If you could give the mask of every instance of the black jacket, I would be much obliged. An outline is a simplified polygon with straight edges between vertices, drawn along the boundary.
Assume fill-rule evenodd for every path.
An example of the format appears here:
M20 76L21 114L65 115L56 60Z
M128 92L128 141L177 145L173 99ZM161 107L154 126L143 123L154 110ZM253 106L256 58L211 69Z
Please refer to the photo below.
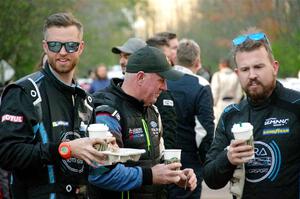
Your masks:
M73 158L66 160L62 160L58 152L58 146L60 142L86 136L84 131L80 131L81 126L81 122L88 124L91 120L93 115L92 98L87 95L85 91L75 85L71 87L64 84L53 75L48 65L41 71L19 80L17 83L10 86L4 91L0 112L1 123L0 128L0 166L6 169L11 170L13 175L12 188L15 198L39 198L52 192L64 192L67 185L74 185L86 183L88 167L83 161ZM38 106L34 106L32 102L40 104L41 111L36 110ZM35 90L33 85L28 78L34 82L39 89Z
M145 149L146 153L142 155L137 164L148 169L160 162L160 152L159 147L161 135L159 131L158 112L154 106L144 106L144 103L124 93L121 87L123 80L119 79L112 79L111 84L108 88L103 91L97 92L94 95L94 103L96 114L107 111L110 114L111 108L115 110L119 113L115 115L121 127L121 135L113 134L117 138L117 142L120 147L129 148ZM160 186L154 185L147 185L129 192L130 198L143 198L145 199L160 198L159 192L160 190ZM113 193L107 190L102 190L98 190L102 194L101 196L105 198L113 195L121 198L121 194ZM146 176L145 169L143 169L143 183L153 181L146 178L151 176ZM108 105L110 108L106 106L102 109L101 105Z
M176 137L177 119L174 99L172 93L168 90L162 92L158 98L156 103L155 104L157 107L161 116L162 124L163 128L163 132L164 144L166 149L172 149L176 148Z
M293 199L299 197L300 152L300 93L283 87L278 81L276 87L271 96L263 103L259 105L255 105L246 99L237 105L231 105L224 110L215 133L215 138L207 155L204 170L204 179L207 185L211 188L217 189L225 186L231 178L236 167L229 162L225 148L229 145L231 140L234 139L231 130L234 123L249 122L254 126L255 155L255 159L250 161L245 165L246 171L246 179L244 188L243 199L266 198L286 199L287 198Z

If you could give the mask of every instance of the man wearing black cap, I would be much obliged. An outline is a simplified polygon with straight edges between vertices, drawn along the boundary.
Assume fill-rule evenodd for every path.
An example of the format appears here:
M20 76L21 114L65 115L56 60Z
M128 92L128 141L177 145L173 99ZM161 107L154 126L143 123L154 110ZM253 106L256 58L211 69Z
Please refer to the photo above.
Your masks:
M115 54L119 54L119 63L121 67L123 75L124 74L125 74L127 62L128 62L128 57L135 52L141 48L145 47L146 45L145 41L139 38L130 38L121 46L116 46L112 48L112 52Z
M182 76L183 74L171 68L165 56L159 49L146 46L130 56L126 69L124 80L118 79L113 79L110 86L105 91L94 93L96 112L96 122L106 124L117 140L118 146L126 148L146 149L146 151L135 166L131 162L131 167L127 167L114 176L109 178L103 179L101 175L90 175L89 180L92 184L102 188L99 196L104 198L108 197L115 198L127 197L134 198L151 198L157 199L162 197L161 190L161 186L151 184L166 184L175 183L180 184L188 178L188 185L192 191L195 189L196 178L193 170L187 169L182 171L173 169L180 169L181 163L174 163L167 165L159 164L161 156L160 149L161 133L160 129L161 125L159 121L159 113L153 105L162 91L166 90L166 79L175 80ZM111 171L113 174L117 168L121 170L121 164L117 164ZM122 191L132 189L126 193L122 192L113 192L108 190L117 190ZM126 169L131 169L130 173L123 171ZM124 180L116 180L116 178L121 178ZM105 166L106 170L112 169ZM132 177L135 171L136 176ZM131 184L135 181L135 185Z

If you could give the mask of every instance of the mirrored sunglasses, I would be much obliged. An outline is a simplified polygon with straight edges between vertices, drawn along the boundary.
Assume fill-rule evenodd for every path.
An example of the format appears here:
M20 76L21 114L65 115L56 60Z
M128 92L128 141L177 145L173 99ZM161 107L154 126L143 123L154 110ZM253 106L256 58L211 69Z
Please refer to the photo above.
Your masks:
M232 40L233 45L236 46L243 44L243 43L249 39L255 41L263 40L267 42L268 43L269 43L268 39L264 33L263 32L260 32L256 33L249 34L243 35L241 35Z
M53 52L56 53L60 52L60 51L63 45L64 47L66 51L66 52L71 53L77 52L79 48L80 43L78 42L65 42L51 41L47 41L48 49Z

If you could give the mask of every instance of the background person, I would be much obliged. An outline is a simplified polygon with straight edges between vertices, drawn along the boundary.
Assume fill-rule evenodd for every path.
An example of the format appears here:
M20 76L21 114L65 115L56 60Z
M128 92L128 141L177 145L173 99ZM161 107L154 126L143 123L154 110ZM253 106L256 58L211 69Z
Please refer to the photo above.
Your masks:
M167 89L160 94L155 104L157 107L161 116L163 131L164 144L166 149L175 149L176 147L175 143L176 138L176 134L177 120L176 111L174 105L174 99L172 93ZM161 50L165 54L167 58L171 56L171 50L169 46L168 40L164 37L155 36L150 38L145 42L150 46L152 46L157 48ZM170 60L168 58L168 62L171 64Z
M87 93L77 86L73 79L76 66L84 48L82 24L71 14L67 13L56 13L47 18L44 25L44 32L43 48L47 56L47 61L40 71L26 77L7 87L3 94L0 109L1 124L0 129L0 167L12 171L11 191L14 199L23 199L76 198L76 187L87 182L88 164L93 166L93 162L101 163L106 156L92 148L94 144L104 142L98 139L85 138L86 133L84 127L92 121L93 113L92 99Z
M214 105L215 121L217 122L223 111L225 107L226 107L231 104L236 103L237 103L241 100L242 96L242 91L237 75L230 67L230 61L231 60L222 58L219 62L219 71L218 71L212 76L211 87L214 100Z
M176 34L171 32L159 32L154 35L154 37L158 37L163 38L167 40L169 46L170 52L168 56L168 58L170 61L172 66L175 65L176 58L178 45L178 39Z
M295 198L299 198L300 147L299 143L300 135L300 93L283 87L281 83L275 80L278 73L279 63L274 58L271 47L266 35L261 31L254 28L249 28L239 36L233 40L233 56L236 66L235 70L239 78L242 87L246 94L247 98L243 100L238 104L230 105L222 115L219 121L215 134L215 138L207 155L204 170L204 178L206 183L210 188L217 189L224 187L233 176L233 174L238 165L244 164L245 168L245 182L244 187L240 187L244 192L236 196L243 199L266 198L274 198L278 199ZM253 132L255 149L251 146L246 144L245 140L235 140L231 131L232 126L237 123L248 122L254 126ZM245 158L253 155L255 152L255 158L247 162Z
M89 91L91 94L97 91L102 90L108 86L109 86L110 81L107 76L107 67L105 65L101 64L96 69L95 76L96 76L94 80L93 81L90 86Z
M202 171L202 167L205 159L205 156L209 148L213 138L214 128L213 103L212 94L208 81L202 77L196 75L197 71L201 68L200 47L194 40L183 39L179 43L177 54L175 69L184 73L183 77L176 81L168 81L167 85L174 97L178 125L176 131L176 148L182 149L181 156L181 162L184 168L193 168L197 177L197 187L187 198L192 198L199 199L201 195ZM172 186L168 190L170 199L180 197L185 197L188 191L178 187ZM202 128L202 130L196 129L196 123L197 121Z
M113 47L111 51L115 54L118 54L119 56L119 63L121 67L123 75L124 74L125 74L127 64L129 56L141 48L146 46L146 42L139 38L130 38L121 46L117 46Z

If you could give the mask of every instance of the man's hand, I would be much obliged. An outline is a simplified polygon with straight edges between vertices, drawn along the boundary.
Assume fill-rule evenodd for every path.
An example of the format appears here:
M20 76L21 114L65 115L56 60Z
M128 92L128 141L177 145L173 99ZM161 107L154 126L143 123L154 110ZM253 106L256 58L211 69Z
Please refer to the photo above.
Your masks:
M99 151L96 150L93 146L97 144L105 144L106 142L110 143L115 144L115 140L114 138L110 138L105 140L98 138L94 138L92 139L87 137L85 138L81 138L70 141L69 142L71 150L71 155L76 158L84 160L87 164L94 167L94 163L103 163L103 161L107 159L107 156Z
M193 170L194 169L189 169L189 168L182 170L183 171L180 175L180 181L176 183L179 186L185 189L188 188L189 188L191 192L192 191L197 187L197 179L195 174Z
M232 140L228 150L227 153L228 160L229 160L232 165L238 165L246 162L250 160L242 159L244 158L252 156L254 154L254 150L252 146L246 144L245 140Z
M180 181L180 174L181 176L183 172L179 170L175 170L178 169L182 166L180 163L172 163L170 164L158 164L152 167L153 183L154 184L167 184L176 183Z

